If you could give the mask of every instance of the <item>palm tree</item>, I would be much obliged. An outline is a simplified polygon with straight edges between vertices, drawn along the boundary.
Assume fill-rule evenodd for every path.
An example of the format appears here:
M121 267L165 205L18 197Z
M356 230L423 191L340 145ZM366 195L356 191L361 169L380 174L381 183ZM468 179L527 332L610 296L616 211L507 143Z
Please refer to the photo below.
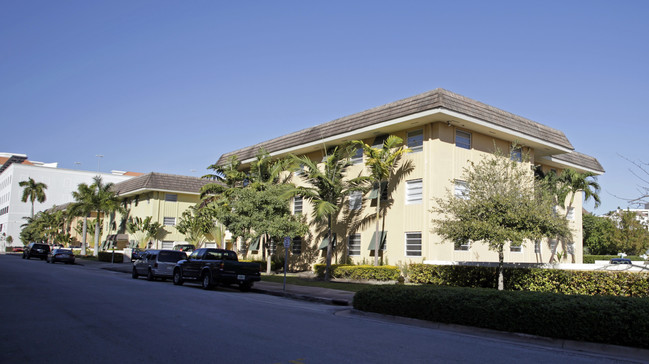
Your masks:
M23 188L23 194L21 200L23 202L27 202L28 198L31 202L31 217L34 218L34 205L35 201L42 203L46 200L45 189L47 189L47 184L40 182L35 182L35 180L29 177L28 180L19 182L19 186Z
M332 223L336 214L340 209L343 203L343 199L352 191L362 189L361 185L367 178L359 177L347 180L345 174L348 167L352 165L349 157L353 148L347 144L335 148L325 156L322 167L306 156L299 157L291 156L294 162L304 167L304 172L301 177L308 186L296 187L289 192L289 196L300 196L314 204L313 215L315 221L326 222L328 241L325 274L325 280L330 280L331 259L333 246L332 231Z
M93 201L94 191L92 187L84 183L78 185L77 191L73 191L72 195L75 201L70 208L71 212L76 216L83 216L82 239L81 254L86 256L87 239L88 229L87 220L94 208L92 201ZM96 219L100 219L98 215Z
M370 171L370 180L377 191L376 216L376 230L374 246L375 259L373 265L378 266L378 252L380 249L380 244L381 234L379 232L379 227L381 207L380 201L383 190L389 191L389 182L395 180L395 176L399 176L395 182L402 178L412 170L412 166L409 160L398 169L397 168L403 155L411 151L410 149L402 145L403 140L396 136L390 134L380 148L375 148L361 141L354 142L355 145L362 148L366 157L366 165Z

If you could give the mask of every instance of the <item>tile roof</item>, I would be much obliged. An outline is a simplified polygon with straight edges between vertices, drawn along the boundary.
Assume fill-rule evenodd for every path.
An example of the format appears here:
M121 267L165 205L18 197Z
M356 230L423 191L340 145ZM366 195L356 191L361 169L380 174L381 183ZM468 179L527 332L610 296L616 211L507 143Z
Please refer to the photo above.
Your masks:
M330 137L401 117L433 109L442 108L483 120L498 126L552 143L570 150L574 149L564 133L560 131L494 107L443 89L438 88L434 90L381 106L289 134L231 152L223 154L216 163L223 166L231 156L236 154L240 161L254 157L259 149L263 148L270 153L277 151Z
M592 170L599 172L604 173L605 171L603 167L596 158L592 157L588 155L573 151L574 152L569 153L553 155L552 158L555 159L573 164L585 167Z
M113 186L114 191L119 195L123 195L138 190L158 190L180 192L193 193L198 194L202 186L214 181L195 177L157 173L152 172L141 176L132 178L128 180L118 183Z

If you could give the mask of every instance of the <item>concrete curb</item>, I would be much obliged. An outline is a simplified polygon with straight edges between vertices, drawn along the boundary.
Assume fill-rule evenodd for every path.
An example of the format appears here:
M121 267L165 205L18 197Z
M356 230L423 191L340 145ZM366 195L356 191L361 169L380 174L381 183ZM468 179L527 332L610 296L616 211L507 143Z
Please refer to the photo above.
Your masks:
M351 304L349 301L324 297L320 297L309 295L292 293L288 292L269 290L256 288L252 288L252 292L271 295L280 297L284 297L299 300L322 303L327 304L341 306L350 306Z
M367 317L380 320L386 320L405 325L449 331L463 334L470 335L515 341L522 343L550 347L556 347L564 349L583 353L606 356L618 359L632 360L642 363L649 363L649 350L645 349L607 344L577 341L562 339L556 339L528 334L512 332L506 332L495 330L475 327L441 323L410 318L376 313L357 310L352 308L348 310L338 311L335 315L354 315Z

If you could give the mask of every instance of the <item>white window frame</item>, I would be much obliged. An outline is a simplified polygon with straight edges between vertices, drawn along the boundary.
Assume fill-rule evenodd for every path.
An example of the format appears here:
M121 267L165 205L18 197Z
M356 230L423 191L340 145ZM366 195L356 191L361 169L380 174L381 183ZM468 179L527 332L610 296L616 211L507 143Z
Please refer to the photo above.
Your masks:
M412 130L407 133L407 140L406 138L408 148L411 149L411 152L419 152L423 151L423 147L424 133L423 129L418 129L416 130ZM414 145L410 144L414 141Z
M421 179L417 179L406 181L405 186L405 196L406 194L405 203L406 205L421 204L423 201L423 179L419 178Z
M363 192L361 191L352 191L349 196L349 209L355 211L360 210L362 209L363 201Z
M462 180L456 179L454 182L454 196L457 198L465 199L469 199L470 197L470 190L467 182Z
M422 257L422 235L421 231L414 231L412 232L405 232L405 257Z
M177 202L178 200L178 194L169 193L165 193L165 201L170 202Z
M304 200L302 196L294 196L293 201L293 213L294 215L303 213L303 204Z
M472 145L472 134L469 132L462 130L456 129L455 134L455 146L461 148L470 150ZM464 141L460 142L460 139L467 139L468 137L468 147ZM463 135L458 135L460 134L465 134ZM459 136L460 138L457 137Z
M361 234L359 233L354 233L356 234L349 235L348 238L348 256L360 256L361 254Z

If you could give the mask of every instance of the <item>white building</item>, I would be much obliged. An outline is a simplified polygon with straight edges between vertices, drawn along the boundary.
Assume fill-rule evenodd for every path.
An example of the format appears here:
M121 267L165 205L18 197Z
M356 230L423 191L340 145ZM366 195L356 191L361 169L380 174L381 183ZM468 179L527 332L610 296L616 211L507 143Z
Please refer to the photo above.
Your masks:
M72 192L76 190L80 183L93 184L93 177L100 175L105 183L118 183L142 174L133 172L113 171L109 173L101 173L90 171L75 170L58 168L58 163L44 163L27 160L26 154L0 153L0 251L5 252L6 238L11 236L13 240L12 246L24 246L19 237L21 226L27 221L23 218L31 216L31 201L21 202L23 188L19 186L19 182L32 178L37 182L45 183L48 187L45 191L46 199L43 203L35 202L34 213L48 209L56 205L61 205L73 201Z

